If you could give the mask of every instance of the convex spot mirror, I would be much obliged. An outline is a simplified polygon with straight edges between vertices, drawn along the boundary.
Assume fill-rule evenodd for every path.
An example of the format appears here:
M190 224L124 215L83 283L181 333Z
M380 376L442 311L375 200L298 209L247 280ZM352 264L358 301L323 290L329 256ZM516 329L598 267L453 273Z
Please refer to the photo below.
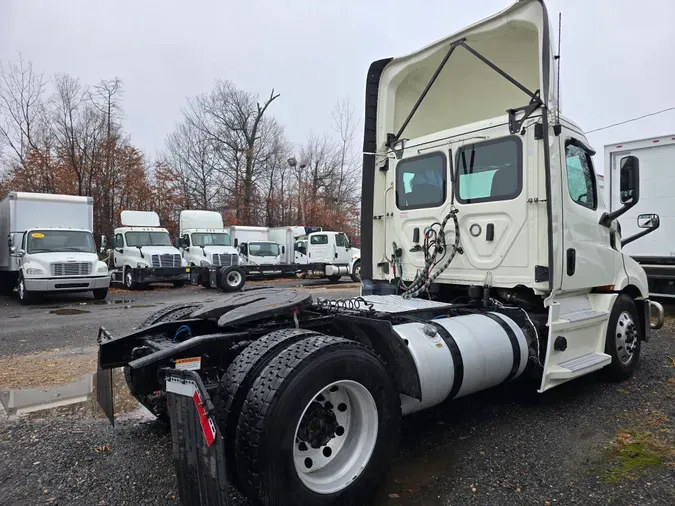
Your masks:
M639 228L650 229L654 229L660 227L660 218L658 214L642 214L637 217L637 224Z

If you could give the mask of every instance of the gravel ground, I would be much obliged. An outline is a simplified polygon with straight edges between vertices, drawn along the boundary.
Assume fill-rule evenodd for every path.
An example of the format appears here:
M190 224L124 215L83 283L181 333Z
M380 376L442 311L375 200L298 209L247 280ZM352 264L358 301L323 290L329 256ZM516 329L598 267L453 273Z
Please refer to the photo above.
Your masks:
M605 382L598 374L567 383L540 396L525 385L508 385L405 418L400 453L374 503L378 506L391 505L656 505L675 505L675 335L675 320L670 316L665 325L643 349L642 364L634 378L619 384ZM45 504L92 505L157 505L177 503L169 434L162 425L137 412L126 413L114 429L95 414L58 412L37 418L9 419L0 423L0 504L23 505ZM246 504L241 498L232 496L233 505Z

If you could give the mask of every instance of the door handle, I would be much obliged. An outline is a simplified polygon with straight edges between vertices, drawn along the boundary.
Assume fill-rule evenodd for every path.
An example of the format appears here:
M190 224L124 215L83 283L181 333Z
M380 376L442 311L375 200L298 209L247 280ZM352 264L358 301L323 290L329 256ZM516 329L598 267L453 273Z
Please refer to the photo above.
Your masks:
M488 223L486 229L486 241L490 241L490 242L494 240L494 224L492 223Z
M576 263L576 250L573 248L569 248L567 251L567 275L570 276L574 275L575 271Z

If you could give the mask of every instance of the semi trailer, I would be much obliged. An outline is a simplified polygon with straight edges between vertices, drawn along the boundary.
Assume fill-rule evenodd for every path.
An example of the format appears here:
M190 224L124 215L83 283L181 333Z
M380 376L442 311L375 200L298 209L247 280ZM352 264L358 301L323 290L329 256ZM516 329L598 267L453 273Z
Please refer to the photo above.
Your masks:
M148 211L141 211L125 210L120 213L121 226L115 229L111 247L108 251L108 259L111 283L121 284L126 288L130 290L147 286L154 283L171 283L176 287L183 287L190 279L190 269L186 261L182 257L179 250L172 245L168 230L160 226L160 219L156 212Z
M397 448L402 416L520 378L532 379L541 393L597 370L617 382L630 377L638 367L642 347L663 323L663 307L650 299L645 271L621 247L635 238L622 236L616 220L640 201L640 158L630 154L619 160L621 204L612 212L599 200L591 148L582 129L558 110L556 69L548 14L543 0L521 0L499 13L405 56L374 61L367 73L363 145L361 295L341 300L315 299L306 292L270 288L226 295L214 302L174 305L151 316L140 329L117 337L100 328L98 374L104 387L98 403L114 422L111 368L124 367L130 392L155 415L171 422L181 499L198 497L202 504L225 504L228 482L258 505L365 505L385 475ZM176 398L194 402L195 424L176 414ZM197 443L217 456L205 461L190 456L196 445L185 440L196 433ZM637 216L644 233L657 229L658 216Z
M0 237L5 242L0 249L0 286L3 292L10 293L16 289L21 303L28 304L40 294L58 292L79 292L92 291L95 298L101 300L106 298L110 282L106 264L99 261L93 234L93 201L92 197L22 192L10 192L0 203Z

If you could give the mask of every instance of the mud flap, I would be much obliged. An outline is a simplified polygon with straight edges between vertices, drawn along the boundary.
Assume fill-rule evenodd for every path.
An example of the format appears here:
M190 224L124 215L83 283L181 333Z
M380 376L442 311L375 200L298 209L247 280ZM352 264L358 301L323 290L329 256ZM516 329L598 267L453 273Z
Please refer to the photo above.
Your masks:
M110 421L114 428L114 401L113 392L112 369L102 369L99 362L96 373L96 401Z
M193 371L165 369L165 373L168 411L170 417L174 463L181 503L185 506L228 506L228 490L225 463L224 440L213 419L214 407L199 375Z

